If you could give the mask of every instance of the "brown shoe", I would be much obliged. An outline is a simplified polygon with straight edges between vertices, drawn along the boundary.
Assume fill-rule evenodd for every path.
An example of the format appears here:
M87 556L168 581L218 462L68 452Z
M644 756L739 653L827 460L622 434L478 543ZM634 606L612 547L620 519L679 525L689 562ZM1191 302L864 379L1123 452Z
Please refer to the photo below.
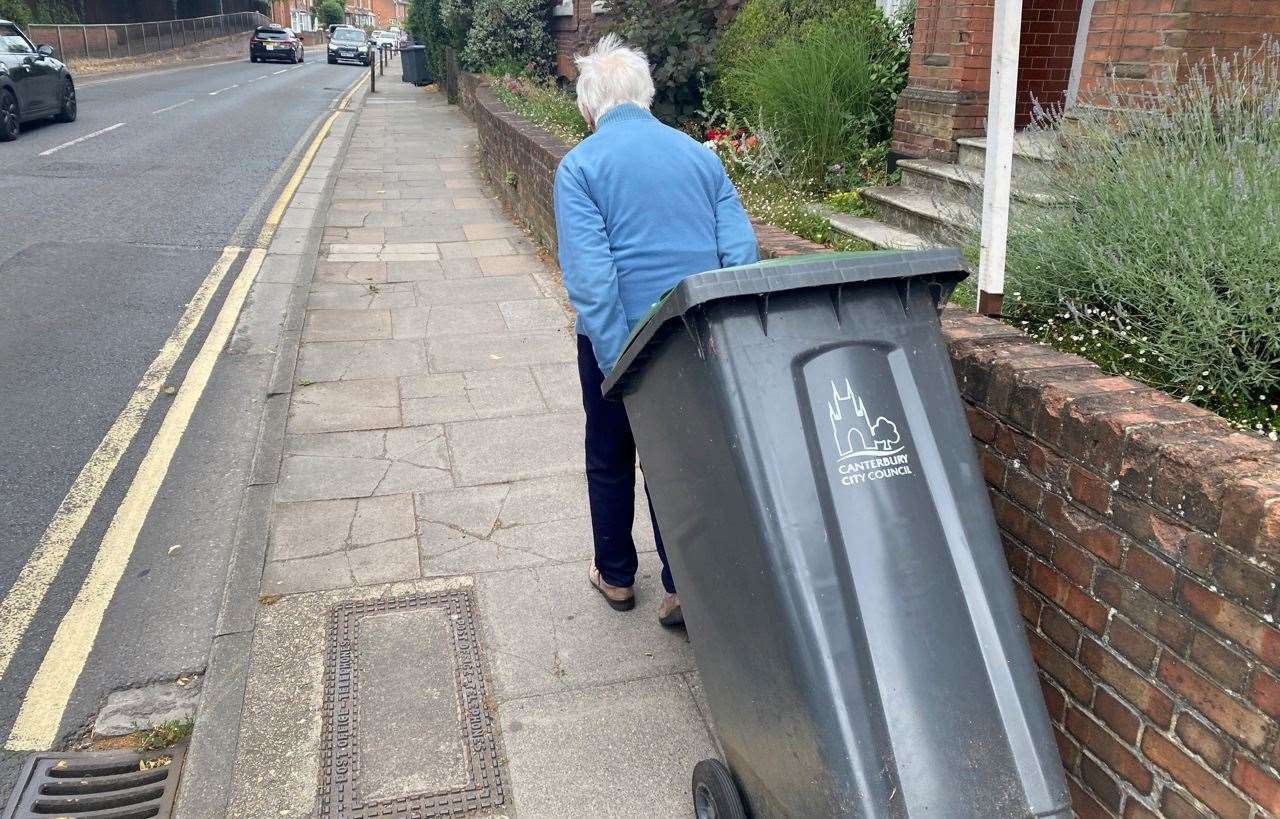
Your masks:
M634 608L635 603L633 589L613 586L602 579L596 566L592 564L589 570L589 581L606 600L612 609L619 611L628 611Z
M667 593L664 598L658 610L658 619L660 624L665 627L671 628L685 624L678 595L673 593Z

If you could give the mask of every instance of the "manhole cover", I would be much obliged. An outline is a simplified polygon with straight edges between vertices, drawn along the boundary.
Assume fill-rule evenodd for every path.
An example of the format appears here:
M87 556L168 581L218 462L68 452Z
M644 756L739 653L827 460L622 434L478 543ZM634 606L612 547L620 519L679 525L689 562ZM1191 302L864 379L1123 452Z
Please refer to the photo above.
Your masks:
M320 793L322 815L336 819L364 819L374 817L452 817L495 808L506 802L493 725L496 716L482 661L475 620L475 603L471 590L450 590L401 598L346 603L331 609L327 637Z
M164 819L171 816L185 745L164 751L145 754L123 752L37 753L26 763L4 814L4 819L34 819L53 816L62 818L89 817L104 819Z

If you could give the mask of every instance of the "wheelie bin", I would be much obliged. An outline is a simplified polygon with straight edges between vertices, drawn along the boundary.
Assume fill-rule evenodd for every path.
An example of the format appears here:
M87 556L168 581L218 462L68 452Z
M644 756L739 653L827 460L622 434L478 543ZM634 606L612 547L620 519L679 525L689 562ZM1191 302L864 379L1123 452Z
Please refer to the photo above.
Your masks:
M430 76L430 71L426 61L426 46L415 44L408 44L401 47L400 51L402 67L402 81L419 86L426 85L433 81Z
M1069 797L987 494L939 324L940 308L966 274L958 251L929 250L794 257L694 275L675 287L636 329L603 389L625 403L681 600L691 642L728 767L713 759L698 764L692 779L698 817L970 817L980 819L1070 816Z

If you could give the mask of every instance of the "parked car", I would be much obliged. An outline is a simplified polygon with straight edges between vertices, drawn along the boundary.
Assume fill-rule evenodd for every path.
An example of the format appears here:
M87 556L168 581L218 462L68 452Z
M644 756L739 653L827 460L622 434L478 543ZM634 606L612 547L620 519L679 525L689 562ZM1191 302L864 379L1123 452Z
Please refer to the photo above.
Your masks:
M328 46L328 63L333 64L343 61L352 61L367 66L371 63L371 50L368 40L364 31L350 27L342 27L334 30Z
M290 29L273 24L256 28L249 42L250 60L254 62L270 60L286 60L291 63L299 63L305 61L305 48L300 38Z
M54 48L48 44L34 45L13 22L0 19L0 142L17 138L22 123L47 118L62 122L73 122L78 115L74 80L66 65L54 57Z
M379 31L374 33L373 40L377 48L388 49L393 49L399 47L400 36L398 32L394 31Z

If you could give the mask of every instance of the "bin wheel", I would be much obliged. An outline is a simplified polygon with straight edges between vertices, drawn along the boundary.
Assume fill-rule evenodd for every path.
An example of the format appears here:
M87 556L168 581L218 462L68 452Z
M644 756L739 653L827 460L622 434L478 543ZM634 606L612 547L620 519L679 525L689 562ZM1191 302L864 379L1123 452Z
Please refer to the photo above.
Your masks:
M700 762L695 766L692 777L692 792L696 819L746 819L747 814L740 795L729 770L723 763L716 759L708 759Z

